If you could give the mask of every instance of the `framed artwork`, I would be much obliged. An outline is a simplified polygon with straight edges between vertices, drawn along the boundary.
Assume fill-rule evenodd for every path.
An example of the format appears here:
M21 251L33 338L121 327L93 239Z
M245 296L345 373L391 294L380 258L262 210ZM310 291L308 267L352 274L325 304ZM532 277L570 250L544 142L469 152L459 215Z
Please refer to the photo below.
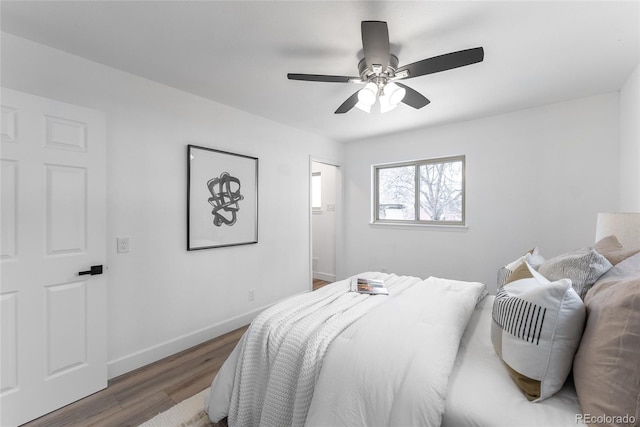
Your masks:
M188 144L187 163L188 176L187 181L187 251L258 243L258 158Z

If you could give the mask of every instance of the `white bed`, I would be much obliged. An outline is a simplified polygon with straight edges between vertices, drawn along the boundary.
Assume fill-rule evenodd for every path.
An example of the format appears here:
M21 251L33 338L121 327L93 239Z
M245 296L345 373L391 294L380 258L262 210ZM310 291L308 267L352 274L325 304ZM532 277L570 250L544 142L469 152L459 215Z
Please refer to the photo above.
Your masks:
M228 417L228 426L317 426L409 427L420 426L574 426L585 421L585 407L578 402L584 397L592 413L600 410L600 401L621 402L619 384L626 382L624 392L629 398L619 413L627 415L628 425L637 426L639 410L634 396L640 397L640 359L634 356L615 362L626 369L608 378L599 377L594 389L576 393L571 374L558 391L533 403L521 392L498 355L491 335L496 323L491 311L497 296L487 295L483 284L435 278L423 279L379 273L365 273L357 276L384 279L389 288L389 296L372 296L349 292L350 280L340 281L313 292L286 299L257 317L214 379L206 409L213 423ZM622 305L609 308L593 298L592 310L623 314L624 319L635 319L624 337L615 340L623 349L604 347L601 353L611 360L610 351L637 355L640 347L640 334L635 331L640 323L640 253L609 270L594 286L595 292L617 292ZM589 343L584 349L580 380L588 380L592 371L603 365L597 358L599 350ZM586 321L587 330L597 327L598 315ZM568 293L579 299L569 281ZM575 351L575 346L569 356L569 370ZM590 292L585 300L588 309Z
M365 295L350 291L350 279L334 283L314 292L288 299L265 311L254 321L212 383L208 413L214 422L228 416L230 425L248 427L254 425L274 426L293 425L322 426L334 425L357 426L389 425L390 419L397 425L440 425L447 384L461 337L477 302L486 292L484 284L433 278L426 279L377 273L364 273L358 277L383 279L390 295Z
M527 420L536 420L530 425L575 425L575 414L580 412L575 393L569 388L539 405L530 403L516 388L492 348L489 333L493 296L485 297L484 284L432 278L425 280L374 273L367 273L359 276L378 277L392 283L389 296L369 296L351 293L372 306L335 336L327 350L313 385L312 400L305 409L304 421L284 420L250 417L247 410L269 399L259 395L238 410L242 416L228 425L268 425L343 426L392 426L461 425L484 426L496 425L495 411L501 409L503 425L525 425ZM211 419L216 422L228 416L233 396L233 385L240 382L238 360L246 335L222 367L211 388L211 400L207 406ZM303 316L308 310L300 301L305 300L318 313L318 301L332 300L333 296L348 293L349 279L330 285L314 293L288 300L274 308L269 321L278 315L278 327L268 332L268 340L274 341L281 332L282 317ZM275 390L282 400L294 401L298 384L290 385L285 378ZM265 367L250 365L253 370L264 374ZM264 393L274 394L274 388L263 385ZM294 380L299 383L301 372L295 372ZM275 375L270 374L265 381L269 383ZM285 365L295 365L295 361L287 360ZM262 346L262 342L255 341L256 348ZM246 387L253 391L256 385Z

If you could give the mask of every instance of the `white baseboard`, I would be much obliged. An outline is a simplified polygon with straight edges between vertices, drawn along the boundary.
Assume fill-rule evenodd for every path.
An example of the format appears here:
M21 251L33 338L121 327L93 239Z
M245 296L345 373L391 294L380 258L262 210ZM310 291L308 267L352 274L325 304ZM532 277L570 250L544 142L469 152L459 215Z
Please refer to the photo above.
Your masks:
M268 305L252 311L218 323L209 326L173 339L108 362L108 378L111 379L187 349L234 330L250 323L254 318L258 314L271 305Z
M331 282L335 282L336 280L336 275L334 274L325 273L314 271L313 270L312 275L313 279L317 279L326 281Z

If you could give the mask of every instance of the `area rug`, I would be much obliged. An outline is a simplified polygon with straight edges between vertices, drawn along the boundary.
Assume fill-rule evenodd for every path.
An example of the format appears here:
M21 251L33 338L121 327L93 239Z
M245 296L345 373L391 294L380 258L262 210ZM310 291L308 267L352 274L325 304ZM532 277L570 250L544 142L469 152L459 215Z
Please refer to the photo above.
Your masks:
M209 392L209 388L175 405L166 411L161 413L144 423L139 427L208 427L213 426L204 408L204 404L205 398Z

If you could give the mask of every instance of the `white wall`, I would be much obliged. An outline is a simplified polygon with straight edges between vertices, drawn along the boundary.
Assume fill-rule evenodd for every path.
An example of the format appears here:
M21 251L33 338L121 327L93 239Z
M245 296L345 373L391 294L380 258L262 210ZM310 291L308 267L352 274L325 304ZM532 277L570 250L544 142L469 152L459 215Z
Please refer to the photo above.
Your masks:
M282 298L310 289L309 194L309 156L342 159L342 147L336 143L105 66L4 33L2 37L2 86L103 111L107 114L108 168L108 272L108 353L110 378L247 323L257 310ZM186 252L186 144L194 144L259 157L259 244ZM116 254L116 236L131 237L130 254ZM255 301L248 301L248 291L255 288Z
M348 274L385 268L389 272L427 277L431 275L455 279L483 281L495 291L496 269L537 245L546 257L593 243L597 211L617 210L619 203L618 174L619 152L618 93L613 93L471 121L347 143L345 150L345 197L347 201L345 223ZM440 157L466 154L466 213L468 228L461 230L371 225L371 164ZM429 114L427 108L415 114Z
M620 188L621 194L620 211L629 212L640 212L640 63L630 76L620 92Z

